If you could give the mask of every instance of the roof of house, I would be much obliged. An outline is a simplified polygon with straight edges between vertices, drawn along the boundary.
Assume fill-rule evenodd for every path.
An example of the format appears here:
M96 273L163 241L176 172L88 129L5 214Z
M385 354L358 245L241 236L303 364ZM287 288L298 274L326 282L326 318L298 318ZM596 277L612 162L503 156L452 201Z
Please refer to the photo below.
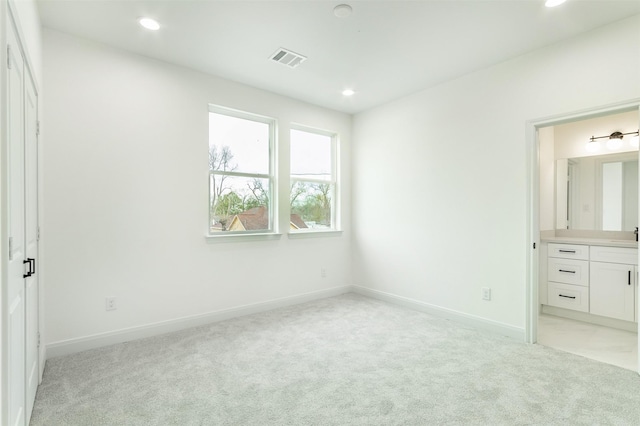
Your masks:
M238 214L232 219L232 223L238 219L241 223L245 230L255 230L268 229L269 219L268 213L268 209L264 206L260 206L243 212Z
M268 229L269 220L268 209L264 206L259 206L238 214L234 216L229 226L229 230L238 230L238 221L245 230L264 230ZM290 220L291 224L297 228L297 229L308 228L300 216L296 214L291 214Z
M292 213L290 217L290 223L298 229L308 228L308 227L299 215L297 214Z

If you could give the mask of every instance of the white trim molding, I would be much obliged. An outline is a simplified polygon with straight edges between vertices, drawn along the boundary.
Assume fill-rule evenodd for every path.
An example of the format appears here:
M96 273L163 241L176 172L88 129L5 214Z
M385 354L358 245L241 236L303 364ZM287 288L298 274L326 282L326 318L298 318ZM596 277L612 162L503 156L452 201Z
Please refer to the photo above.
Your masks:
M450 320L472 327L508 337L512 339L524 342L526 337L525 328L521 327L517 327L469 314L464 313L402 296L397 295L356 285L352 287L354 293L410 308L419 311Z
M271 310L336 296L351 292L351 286L341 286L292 296L261 302L190 316L139 326L132 327L83 337L54 342L46 345L46 352L47 358L52 358L106 346L183 330L190 328L209 324L243 316L264 312Z

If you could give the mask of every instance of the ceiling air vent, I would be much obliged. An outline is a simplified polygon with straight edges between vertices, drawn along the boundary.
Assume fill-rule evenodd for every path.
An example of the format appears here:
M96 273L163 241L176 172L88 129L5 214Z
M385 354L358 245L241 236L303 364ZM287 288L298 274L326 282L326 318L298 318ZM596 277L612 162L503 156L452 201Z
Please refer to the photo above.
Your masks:
M304 56L283 48L279 48L270 58L274 61L278 62L291 68L297 67L301 63L308 59Z

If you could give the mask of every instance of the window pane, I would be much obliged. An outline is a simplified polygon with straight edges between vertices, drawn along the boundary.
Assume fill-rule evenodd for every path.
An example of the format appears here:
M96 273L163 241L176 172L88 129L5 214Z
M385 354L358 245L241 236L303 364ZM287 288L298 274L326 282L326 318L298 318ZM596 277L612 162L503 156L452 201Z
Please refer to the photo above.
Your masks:
M292 129L291 132L290 149L291 157L291 174L293 178L331 180L332 162L332 138L329 136Z
M332 229L332 213L331 209L334 190L334 185L330 184L307 182L302 182L298 181L291 186L290 199L292 216L291 220L295 225L298 216L307 228L324 229ZM304 227L298 226L298 230Z
M269 124L241 118L209 112L209 149L210 171L231 171L248 173L269 174Z
M239 231L263 231L272 229L269 214L270 184L268 179L250 178L211 174L210 179L210 232Z

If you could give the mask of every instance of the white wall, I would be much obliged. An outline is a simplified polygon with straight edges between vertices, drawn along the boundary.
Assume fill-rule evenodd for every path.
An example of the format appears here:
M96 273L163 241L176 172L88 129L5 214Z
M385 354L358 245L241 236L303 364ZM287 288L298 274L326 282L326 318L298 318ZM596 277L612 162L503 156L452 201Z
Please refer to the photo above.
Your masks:
M357 115L354 119L353 180L354 284L523 329L525 324L525 293L528 251L527 236L528 149L526 143L527 121L614 103L640 97L639 15L599 29L579 37L477 72ZM482 286L492 287L493 301L481 301ZM625 58L625 66L611 66L606 58Z
M350 116L151 59L134 55L50 30L44 30L47 141L44 151L45 182L46 288L47 342L56 344L100 334L350 285L351 281L350 246ZM342 236L254 241L208 243L204 237L208 219L208 103L216 104L276 118L279 124L280 149L278 157L283 173L288 173L288 136L290 122L338 132L341 136L343 229ZM283 194L281 207L288 206L288 184L285 178L278 185ZM105 297L117 297L117 311L105 312ZM320 277L321 265L327 269L327 278Z

